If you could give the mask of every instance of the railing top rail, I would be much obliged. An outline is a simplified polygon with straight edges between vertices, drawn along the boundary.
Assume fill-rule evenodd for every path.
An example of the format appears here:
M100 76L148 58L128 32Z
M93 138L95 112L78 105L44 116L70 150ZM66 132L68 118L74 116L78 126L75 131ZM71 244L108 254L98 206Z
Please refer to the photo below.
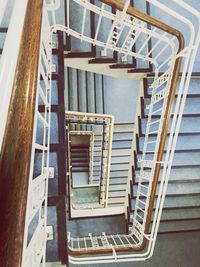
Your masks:
M38 62L40 46L40 38L42 19L43 0L38 0L34 1L28 0L22 35L20 45L18 57L13 84L11 101L10 102L9 113L0 156L0 171L1 175L0 184L0 202L1 224L0 247L0 266L10 266L17 267L21 266L23 246L23 241L25 224L27 197L31 156L33 131L33 125L35 110L36 93L38 74Z
M127 14L128 14L145 22L151 25L172 35L176 36L179 42L179 53L184 47L184 38L181 32L158 20L154 18L149 15L142 12L138 10L133 7L129 6L127 9ZM124 5L122 2L115 0L100 0L101 2L113 7L120 11L123 11L124 7Z
M94 118L98 118L96 119L100 118L105 119L103 118L113 119L113 116L111 115L103 114L91 113L77 112L71 111L67 111L65 114L66 119L68 117L74 117L72 116L83 118L87 117Z

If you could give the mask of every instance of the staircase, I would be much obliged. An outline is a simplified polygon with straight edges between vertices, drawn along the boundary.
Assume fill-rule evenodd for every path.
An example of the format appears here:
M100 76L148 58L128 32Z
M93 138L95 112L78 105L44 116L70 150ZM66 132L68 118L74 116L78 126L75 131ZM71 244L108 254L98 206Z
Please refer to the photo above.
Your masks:
M141 60L131 57L124 58L118 53L109 50L105 51L98 47L92 47L82 48L78 45L79 40L77 40L76 51L65 51L65 64L68 68L68 82L70 89L68 97L73 103L68 110L74 110L88 112L106 113L106 106L109 102L105 93L107 89L105 86L106 72L112 76L119 77L119 73L128 79L135 78L132 74L138 73L137 79L141 79L141 73L144 78L144 92L141 101L141 112L138 118L137 127L133 124L115 122L113 138L111 168L110 172L109 207L123 206L126 198L127 182L130 175L130 160L133 152L134 157L132 177L130 185L130 189L127 224L128 224L127 231L132 224L138 181L136 177L140 170L139 160L143 149L145 129L147 124L148 106L150 102L151 94L149 87L153 80L151 64L148 64ZM198 78L194 77L191 81L191 85L184 112L178 141L174 157L169 184L160 225L159 233L165 234L192 231L199 231L199 214L200 208L199 195L200 183L198 175L199 167L198 163L199 157L199 129L197 121L199 116L198 105L199 107L198 82ZM131 1L132 5L148 14L155 12L149 2L145 3L141 1ZM103 17L99 31L102 39L109 34L109 26ZM90 36L94 38L94 28L98 26L99 16L90 17ZM140 39L132 48L133 51L140 51L145 39ZM132 142L135 127L138 131L136 134L136 150L132 151L134 146ZM152 117L154 122L160 118L160 114L158 113ZM155 135L151 133L150 142L155 139ZM151 50L151 42L149 41L147 52ZM80 70L73 68L78 65L78 60L80 63ZM99 8L102 4L98 1L94 1ZM150 152L148 156L150 160L153 154ZM81 12L76 10L77 6L75 4L73 10ZM106 9L111 10L111 7L105 6ZM113 7L112 11L114 15L116 11ZM97 74L93 74L91 70L94 70ZM98 162L98 154L96 154L96 159ZM82 85L85 80L86 86Z
M74 144L70 146L71 150L71 159L72 169L72 173L74 173L79 172L77 173L83 172L84 174L84 172L88 173L89 171L89 160L90 162L89 155L89 145L76 145Z
M123 207L126 197L126 193L128 180L129 170L129 166L131 158L132 147L132 143L134 127L134 123L126 124L120 124L116 123L114 127L113 142L112 156L110 174L110 187L109 202L109 206L115 206L122 205Z
M55 41L55 47L53 51L54 72L52 74L52 84L51 101L52 105L51 112L51 121L50 144L50 161L49 165L54 168L54 178L49 179L48 190L47 222L47 225L53 227L53 239L47 241L46 258L47 265L51 266L52 261L55 266L66 266L67 262L67 257L65 247L67 235L66 218L67 205L68 203L66 199L67 192L66 181L66 142L64 116L65 116L64 95L64 73L63 50L63 34L59 32L52 37ZM39 107L42 111L44 107L40 105Z
M133 247L127 235L132 229L135 210L136 196L139 185L138 175L141 168L140 162L144 145L145 133L150 101L152 92L150 86L154 78L152 65L140 59L123 55L119 53L97 47L71 36L66 36L59 32L54 37L56 43L53 53L54 70L52 76L52 94L50 156L50 166L55 168L54 178L49 180L48 193L47 224L53 227L53 239L47 242L47 266L61 266L67 264L66 246L67 230L72 236L81 237L89 236L88 240L98 246L108 246L111 251L109 237L106 240L105 235L114 235L114 247L120 250L124 245L124 239ZM93 165L93 183L98 185L102 166L103 134L98 130L98 126L88 125L65 125L65 111L72 111L103 114L110 114L107 109L112 101L114 111L110 113L114 116L117 108L120 114L124 111L119 107L113 95L113 100L108 97L107 74L115 78L123 75L127 79L143 79L144 91L140 101L141 110L136 123L134 118L130 121L117 120L114 125L110 172L110 180L108 196L108 208L113 209L117 207L121 207L120 215L99 216L99 218L78 218L71 220L69 189L66 182L66 161L70 158L66 151L66 137L69 130L80 131L91 131L95 129L94 138ZM165 237L171 234L194 232L200 232L200 180L199 175L200 167L199 163L200 155L200 115L199 72L192 77L187 98L175 153L158 233ZM78 144L71 144L70 149L73 180L73 189L88 182L89 162L89 145ZM70 1L69 12L77 16L70 16L70 23L75 31L80 31L81 26L79 19L85 11L75 1ZM85 22L87 26L84 31L92 38L96 38L94 29L98 27L99 16L91 12L90 16L86 16ZM154 14L155 11L149 3L150 2L136 1L130 1L131 5L148 14ZM99 34L104 42L109 33L110 24L103 18L99 30ZM129 47L132 52L140 52L146 39L145 36ZM42 154L37 152L35 156L34 178L40 174L39 164ZM7 26L0 28L0 57L1 55L7 29ZM115 9L101 3L97 0L90 0L101 8L103 4L107 10L115 14L119 13ZM89 203L93 202L95 196L99 195L99 191L94 187L94 194L88 195ZM116 29L113 24L113 29L120 35L122 40L126 35L126 30ZM42 136L39 125L37 131L38 143L42 142ZM39 113L44 112L46 106L39 101ZM160 112L152 116L152 121L160 120ZM152 44L149 40L148 45L144 53L150 52ZM161 169L156 197L157 200L161 176L163 170ZM148 160L152 160L151 144L148 154ZM156 139L153 132L149 139L150 143ZM126 208L127 193L129 190L127 213ZM170 125L166 144L167 147L170 131ZM79 197L83 190L75 192ZM114 249L112 257L117 258ZM111 36L110 41L114 42L114 36ZM98 196L93 203L98 203ZM165 148L163 159L166 155L166 146ZM80 69L76 67L80 62ZM125 91L121 91L121 98ZM199 69L195 64L195 70ZM136 148L133 146L136 140ZM91 235L98 235L98 238ZM155 213L155 204L153 214Z
M104 49L98 46L92 46L86 42L82 42L77 38L68 36L67 38L65 54L65 66L71 67L76 69L76 66L79 65L79 69L87 71L94 72L97 74L109 75L114 77L118 77L122 76L127 79L138 79L144 77L146 73L151 72L151 65L150 65L139 59L136 59L130 56L123 58L120 53L114 52L108 49L104 50ZM86 15L85 25L87 25L87 29L84 30L84 33L92 38L99 38L99 41L106 42L109 34L111 34L110 29L112 25L111 21L102 17L100 20L100 17L92 12L90 12L90 15ZM78 14L81 18L83 15L83 9L77 4L70 0L69 5L69 10L75 14ZM69 22L73 30L82 31L80 24L76 17L69 16ZM116 14L116 9L102 3L98 0L95 0L90 2L99 7L103 7L106 11ZM141 8L142 11L149 12L149 4L138 3L133 3L136 1L131 0L129 5L133 6L136 4L137 8ZM134 52L138 52L144 40L139 40L137 45L133 44L133 46L129 49ZM119 42L121 42L126 35L126 30L124 29L120 34ZM99 29L98 35L95 34L95 29ZM149 47L150 49L150 42ZM113 27L114 30L114 24Z
M107 107L110 106L108 97L105 98L105 92L109 89L108 86L107 77L105 76L85 71L69 68L66 72L68 74L66 79L68 82L68 93L65 94L68 96L68 101L66 104L66 110L82 112L97 113L107 113ZM134 126L134 117L131 123L124 123L121 117L114 125L111 162L109 194L108 207L115 207L124 206L126 194L130 159ZM102 149L102 143L100 132L94 135L94 162L93 166L94 170L94 182L99 182L99 174L101 162L99 162ZM86 171L87 168L86 163L83 156L82 159L82 165L77 163L76 165L80 165L82 167L81 171ZM114 107L115 110L117 108L117 104ZM73 156L75 151L73 147ZM77 146L76 151L77 153Z
M198 146L200 139L199 125L198 121L200 116L199 110L200 96L198 91L199 77L192 77L183 115L179 137L174 156L169 182L159 229L159 233L172 233L192 231L200 231L200 181L199 174L200 168L199 164L200 156L200 147ZM129 203L128 212L129 216L128 221L130 227L133 216L137 189L138 187L138 180L135 178L140 168L138 161L141 157L143 141L144 141L144 132L147 122L147 115L148 111L146 108L149 102L151 95L151 91L148 84L152 81L150 77L144 79L144 96L141 100L141 114L138 118L139 130L137 137L137 149L134 154L135 156L133 172L133 178L131 182L131 193L129 196ZM159 119L159 115L155 115L154 120ZM149 160L151 157L151 153L149 153ZM154 136L152 133L152 140Z

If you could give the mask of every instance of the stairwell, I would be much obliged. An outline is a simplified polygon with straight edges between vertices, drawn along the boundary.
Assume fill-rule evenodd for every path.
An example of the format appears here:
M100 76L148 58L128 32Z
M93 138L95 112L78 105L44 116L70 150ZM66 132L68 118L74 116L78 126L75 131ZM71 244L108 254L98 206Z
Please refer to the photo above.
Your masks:
M184 111L178 142L176 148L173 162L169 182L159 229L159 233L163 233L195 231L199 231L200 213L200 187L199 170L200 172L199 163L200 153L198 145L200 140L199 127L198 121L199 115L199 107L200 103L198 91L199 78L195 77L192 77ZM141 114L138 118L139 132L137 136L137 149L134 154L135 156L135 162L133 174L133 178L131 182L131 193L129 197L129 225L131 225L131 221L134 211L135 200L138 184L135 174L139 171L140 167L137 160L141 158L141 151L142 149L144 132L146 124L148 110L146 108L149 102L151 96L151 92L148 86L151 81L151 77L149 77L144 80L144 96L141 100ZM158 119L159 115L154 116L154 120ZM151 153L149 153L149 158L151 158ZM152 140L154 135L152 133Z
M124 84L124 90L127 90L127 95L126 99L123 99L123 95L118 88L115 93L109 86L109 84L115 86L114 80L105 76L70 68L66 72L67 73L68 89L68 101L66 108L72 111L95 113L101 112L105 114L110 114L115 116L115 122L114 127L112 149L109 194L109 206L124 206L125 199L128 179L129 166L131 153L134 125L134 111L135 107L133 107L133 111L126 106L125 102L130 98L131 98L129 102L133 101L137 102L137 88L132 88L136 91L134 93L131 87L135 87L139 84L130 81L126 84L124 80L118 80L118 83ZM98 162L101 151L101 137L96 134L94 138L94 171L98 172L99 170L100 162ZM116 100L116 105L110 106L110 97ZM125 116L129 116L128 120ZM124 115L122 111L122 110L124 110ZM119 115L121 111L122 115Z
M127 231L131 224L138 182L135 178L135 174L139 171L140 167L137 161L141 155L144 134L147 118L148 110L147 108L151 94L151 92L148 87L151 82L151 75L146 76L146 74L151 72L151 66L145 66L139 61L132 62L129 58L125 63L118 57L116 53L102 56L101 49L97 50L91 46L84 47L78 44L79 41L74 38L71 44L77 42L74 50L65 50L65 85L68 89L65 94L66 106L66 110L78 111L82 112L107 113L106 106L109 102L105 96L105 73L118 78L119 74L128 79L140 79L144 76L144 92L141 101L141 111L137 119L136 124L115 122L113 137L113 144L110 177L109 206L124 205L125 195L129 173L128 164L130 160L130 156L134 154L133 170L130 188L129 202L127 224ZM167 193L162 217L159 232L163 237L158 237L158 240L166 239L182 237L181 233L187 233L195 231L199 232L199 191L199 150L198 146L199 140L198 111L199 101L198 88L199 80L198 76L192 77L190 89L182 122L181 127L180 135L175 154ZM86 219L77 219L69 223L69 228L78 230L81 229L81 235L85 236L85 229L80 227L86 222ZM134 1L136 7L142 10L148 10L149 15L151 11L150 5L144 5L139 1ZM132 141L134 129L138 129L138 134L135 130L136 138L136 150L133 151ZM92 24L98 18L90 18L90 35L94 34ZM98 154L102 148L96 150L96 162L98 162ZM106 32L106 22L101 32ZM72 12L77 12L76 7L72 7ZM106 216L102 222L106 225ZM140 72L135 76L134 72ZM139 263L139 266L147 266ZM86 223L89 228L90 222ZM95 142L98 142L98 135ZM160 118L155 116L155 120ZM151 44L148 45L150 50ZM98 5L100 1L96 1ZM76 69L78 65L80 69Z
M125 62L114 53L103 56L100 50L72 38L67 39L68 43L63 45L62 34L55 38L59 44L58 49L54 49L54 56L57 67L57 72L53 74L52 89L52 119L51 142L50 165L55 168L55 178L49 181L48 224L54 226L54 239L47 242L47 261L53 262L60 261L66 265L66 217L70 217L65 208L65 196L67 196L66 175L65 148L66 144L65 135L64 114L65 110L106 114L106 105L110 104L105 96L105 74L109 72L111 76L116 77L120 74L129 79L144 77L144 95L141 99L141 113L137 121L138 133L135 133L137 146L135 151L133 151L132 141L136 122L129 123L118 122L114 124L113 143L110 177L109 202L109 207L124 206L129 174L129 166L132 153L134 152L134 156L132 179L130 185L130 189L127 224L126 226L124 214L116 216L103 217L99 219L91 219L83 218L70 221L68 231L78 236L85 236L91 232L91 225L95 225L93 231L100 235L103 231L109 233L125 233L131 225L138 182L135 177L140 168L138 160L141 154L148 111L147 107L152 93L148 88L151 81L151 75L146 76L151 70L151 66L146 66L141 62L133 62L129 59ZM158 237L158 244L162 244L175 237L183 242L184 238L181 233L191 234L190 240L193 239L192 232L199 236L200 214L200 178L199 174L200 168L199 164L200 154L200 125L199 121L200 115L199 72L196 72L191 81L177 146L176 149L163 211L159 231L162 236ZM78 166L74 167L74 172L84 172L88 171L87 151L79 150L77 158L76 147L72 147L73 161ZM94 166L99 167L99 153L101 152L100 137L97 133L93 141L97 144L94 153ZM92 17L87 22L91 36L94 35L93 28L93 23L97 23L97 18ZM149 6L142 5L140 1L134 1L136 7L150 11ZM78 27L79 23L76 16L72 16L74 27ZM105 21L101 28L102 38L107 26ZM7 31L6 27L0 29L0 36L4 36ZM77 6L71 6L71 12L77 13ZM97 225L102 225L102 230L96 231ZM1 37L0 41L2 48L5 37ZM79 60L80 69L74 68ZM138 266L148 266L144 263L138 263ZM55 264L47 263L47 266L58 266ZM199 239L193 244L199 245ZM99 1L94 0L95 4L99 5ZM69 52L69 41L72 49ZM115 230L111 229L112 225L115 225ZM65 56L65 69L63 59ZM160 118L158 114L154 119ZM0 57L2 51L0 45ZM94 180L99 181L98 176ZM41 104L40 110L44 109ZM83 152L84 156L79 157ZM194 262L192 266L196 267Z

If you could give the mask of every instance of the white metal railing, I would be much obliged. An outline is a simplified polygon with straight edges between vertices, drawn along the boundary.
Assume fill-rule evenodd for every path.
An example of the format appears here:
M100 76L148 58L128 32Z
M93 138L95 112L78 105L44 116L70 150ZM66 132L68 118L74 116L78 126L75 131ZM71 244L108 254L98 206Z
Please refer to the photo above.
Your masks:
M51 4L48 5L44 3L42 25L41 32L40 51L39 60L38 79L35 111L34 124L34 131L32 145L31 165L29 182L27 206L25 229L24 235L22 267L33 266L45 266L46 259L47 225L47 207L48 185L48 179L50 175L49 163L50 143L50 132L51 110L51 83L52 49L52 35L49 22L48 11L56 8ZM39 109L39 105L43 106L44 110L40 111Z
M141 170L138 177L139 183L132 229L128 235L108 235L104 233L100 236L92 236L81 238L69 238L69 250L73 253L69 257L70 263L79 264L102 263L115 261L122 262L146 260L151 257L154 249L158 229L176 143L193 66L200 39L200 19L199 12L192 8L184 2L179 0L172 0L175 4L186 12L198 22L198 29L194 29L194 25L185 17L157 0L146 0L157 10L177 19L184 29L187 28L189 34L187 38L186 48L178 52L178 45L175 37L155 26L147 27L147 23L131 15L127 15L129 1L126 1L123 11L114 14L106 10L104 3L99 7L85 0L67 0L67 26L58 24L56 11L61 1L52 0L49 5L44 5L40 52L40 63L38 77L38 82L33 143L26 219L24 242L23 261L22 266L39 266L41 261L44 267L45 261L46 233L47 202L49 167L49 145L51 98L51 65L52 33L61 30L67 34L107 50L116 51L121 54L124 60L130 56L153 64L154 80L151 86L152 90L152 99L149 108L148 124L143 147L143 153L141 161ZM26 1L17 1L14 10L0 63L0 87L4 89L1 100L4 105L0 105L2 109L1 123L0 141L2 141L6 120L13 78L16 64L26 5ZM160 185L157 191L157 199L149 233L144 232L152 183L152 177L157 163L156 159L166 106L167 99L173 76L175 60L182 57L182 65L177 99L173 110L174 114L166 148L166 155L161 162L163 169L160 179ZM73 30L70 24L69 6L73 1L84 9L80 32ZM94 38L85 34L86 17L91 11L99 18ZM106 42L102 42L98 37L103 18L110 20L112 25ZM33 177L34 169L34 160L37 154L41 156L40 164L41 172ZM138 250L144 240L149 240L145 251L132 252L129 248ZM138 51L132 51L133 45L142 40L143 44ZM42 101L45 107L43 114L37 109L39 101ZM43 139L39 140L37 130L42 124ZM110 154L105 165L108 175L110 166ZM34 223L37 225L33 234L29 237L29 231ZM125 27L128 33L121 44L119 40L124 33ZM149 40L153 41L151 51L146 48ZM152 119L152 115L160 115L156 121ZM102 254L96 257L94 252L100 250ZM0 2L2 9L1 18L5 7ZM149 152L153 152L153 156L149 160ZM157 134L152 141L151 133ZM82 252L93 255L81 256ZM106 255L103 254L108 248L110 252ZM128 252L120 253L123 248ZM107 178L106 189L109 186ZM108 130L112 133L112 127ZM163 72L162 76L158 75ZM18 22L16 25L16 17Z
M182 115L195 57L200 39L199 25L200 25L199 12L194 9L183 1L173 0L176 6L182 9L198 23L193 25L185 16L181 15L176 11L164 4L156 0L146 0L158 11L177 19L183 29L187 29L187 40L185 49L179 51L179 45L176 38L171 31L166 31L156 26L154 22L148 24L145 19L139 19L136 11L135 15L127 15L129 1L125 1L124 8L114 14L105 9L105 2L98 6L96 6L89 1L79 0L68 1L67 2L67 25L65 26L58 24L52 25L52 31L60 30L74 37L102 48L105 55L107 50L116 51L122 55L122 60L126 61L130 56L142 61L152 64L154 73L153 82L151 86L152 94L151 102L148 106L149 111L147 127L143 145L143 153L140 163L141 170L138 177L139 181L133 219L133 225L130 231L129 235L117 235L107 236L105 233L100 236L92 236L81 238L76 238L70 237L68 246L71 254L69 257L70 262L76 264L102 263L116 261L121 262L126 261L138 261L147 259L152 256L154 248L161 215L165 194L177 139ZM180 77L181 82L177 91L178 96L173 108L173 113L172 124L165 149L166 153L165 157L159 162L157 160L159 145L163 128L169 93L171 86L177 58L182 58L181 72ZM151 221L150 228L147 234L145 228L149 205L149 200L151 192L154 172L158 163L163 169L160 179L160 185L157 189L157 197L154 204L155 208ZM69 6L73 2L81 6L84 10L81 24L82 26L80 32L74 30L70 23L70 19ZM86 17L90 12L94 13L98 20L94 38L86 34ZM99 34L103 18L111 21L111 26L106 42L100 41ZM144 252L136 252L118 253L130 248L137 250L143 243L147 239L147 246ZM102 252L107 251L107 255L94 256L95 251ZM143 42L137 51L132 50L134 45ZM120 36L124 36L123 41L120 43ZM152 45L150 50L148 46L150 40ZM157 120L153 119L153 115L157 115ZM111 1L114 6L117 1ZM197 29L194 29L194 25L198 25ZM154 133L154 137L150 136ZM126 35L124 29L126 29Z
M68 135L77 133L78 134L88 134L92 133L94 136L98 131L94 127L97 126L103 128L102 133L103 137L102 138L102 146L101 165L101 169L99 173L99 178L98 182L99 186L99 196L100 202L95 204L96 205L87 203L83 205L76 205L76 209L85 209L90 207L95 208L107 208L108 203L109 181L110 169L110 165L112 146L112 142L113 126L114 120L113 116L104 114L97 114L77 112L71 112L67 111L65 115L68 125ZM69 179L70 195L73 196L72 191L72 169L71 158L69 154L68 161L68 171ZM90 130L82 131L78 130L84 126L81 124L85 124L84 125L85 130L88 126ZM89 170L92 172L92 176L94 176L94 167L92 162L91 164L93 168ZM68 151L70 151L70 147L68 142ZM97 148L95 145L93 149ZM73 205L70 206L73 208ZM73 130L71 131L71 127ZM76 132L76 128L78 129Z

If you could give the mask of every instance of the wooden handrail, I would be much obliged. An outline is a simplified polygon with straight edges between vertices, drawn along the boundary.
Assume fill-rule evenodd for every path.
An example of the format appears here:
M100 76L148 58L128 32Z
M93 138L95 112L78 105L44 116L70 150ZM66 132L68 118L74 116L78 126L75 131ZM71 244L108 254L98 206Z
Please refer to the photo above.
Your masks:
M43 0L28 0L20 47L13 85L12 94L9 108L9 112L0 157L0 225L1 229L0 238L0 266L5 267L20 267L22 258L23 245L27 199L30 166L33 134L33 126L35 110L35 106L38 71L38 63L40 44L40 39L42 16Z
M162 157L164 152L164 148L167 136L168 129L171 116L172 106L174 101L176 90L177 83L181 65L182 59L181 57L178 57L175 62L174 68L173 75L171 82L165 115L164 117L163 128L161 133L161 137L158 152L157 158L157 162L155 168L153 178L152 188L150 196L150 202L147 214L147 217L145 225L145 234L148 234L150 228L151 220L158 182L161 165L159 162L162 161ZM184 49L185 43L184 38L181 32L158 20L144 13L137 10L133 7L129 6L127 10L127 14L139 19L166 32L176 37L179 45L178 49L178 53ZM79 255L99 253L112 253L112 249L101 249L93 251L73 251L69 249L69 255ZM100 0L101 2L110 6L122 12L125 5L119 1L115 0ZM116 251L118 252L139 251L145 249L147 241L148 240L144 239L140 247L134 248L117 248Z

